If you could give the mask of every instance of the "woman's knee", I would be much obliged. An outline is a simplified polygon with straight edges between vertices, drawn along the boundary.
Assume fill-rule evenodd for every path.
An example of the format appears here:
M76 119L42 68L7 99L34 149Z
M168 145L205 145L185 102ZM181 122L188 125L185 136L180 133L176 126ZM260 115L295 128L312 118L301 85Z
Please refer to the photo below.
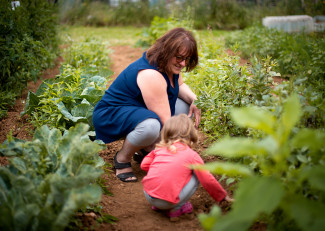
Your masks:
M158 139L160 132L161 128L161 124L160 123L157 119L150 118L143 121L136 126L134 130L127 135L127 139L133 144L137 146L148 146L152 144Z
M151 138L155 141L159 136L161 128L161 126L160 122L156 119L148 119L144 121L142 122L144 122L143 127L144 125L143 133L142 135L147 138Z
M184 114L186 114L186 116L189 112L190 105L186 103L186 102L179 98L177 98L175 106L175 115Z

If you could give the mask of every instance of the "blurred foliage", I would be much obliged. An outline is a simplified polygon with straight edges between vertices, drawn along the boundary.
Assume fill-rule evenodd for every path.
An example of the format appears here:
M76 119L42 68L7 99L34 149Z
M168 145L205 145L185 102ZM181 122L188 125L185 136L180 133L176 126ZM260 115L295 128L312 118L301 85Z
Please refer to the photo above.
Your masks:
M16 98L26 86L28 81L32 80L36 81L43 69L53 66L54 61L58 54L57 19L57 8L51 3L44 0L40 1L32 0L27 1L20 1L20 6L15 8L11 8L11 1L0 1L0 54L1 58L0 63L0 79L1 83L0 90L0 111L1 109L0 118L6 115L7 109L12 106Z
M325 8L323 1L303 0L262 0L258 1L248 0L244 1L230 0L186 0L178 1L154 0L124 1L120 1L116 6L110 5L110 1L106 1L90 0L86 1L78 0L71 0L69 1L60 1L60 18L62 23L73 25L102 26L126 25L141 26L149 26L151 21L155 16L163 18L173 17L182 20L187 17L187 9L190 9L190 15L194 22L195 29L204 29L209 26L214 29L242 29L249 26L267 16L302 14L307 14L312 16L324 14Z
M134 1L120 1L119 5L115 7L110 6L108 2L94 1L86 1L77 0L73 1L64 1L60 2L60 19L62 23L72 25L95 26L122 26L120 25L129 26L129 25L136 26L149 25L154 16L162 16L167 14L167 10L164 3L161 1L155 7L150 7L147 1L132 2Z
M148 28L144 28L142 32L142 33L139 34L140 38L135 45L138 47L145 47L143 48L149 47L160 37L165 33L170 30L177 27L182 27L188 30L190 30L194 33L196 33L193 29L193 22L190 20L179 20L171 17L169 18L165 18L155 17L152 21L150 27Z
M209 214L201 214L199 218L205 230L234 230L243 231L247 230L257 221L267 224L267 230L321 230L325 223L325 216L323 212L325 208L325 185L323 179L325 175L325 152L325 132L320 130L295 127L301 118L302 110L300 99L296 94L287 98L281 107L280 113L273 112L260 108L255 107L235 108L231 110L231 116L235 123L239 126L260 131L263 135L258 138L236 137L224 137L209 148L206 153L221 156L229 162L208 163L204 166L198 166L194 168L207 169L216 174L225 174L229 176L238 175L244 177L238 184L234 196L235 201L230 212L223 216L220 208L215 206ZM242 164L234 163L242 159Z

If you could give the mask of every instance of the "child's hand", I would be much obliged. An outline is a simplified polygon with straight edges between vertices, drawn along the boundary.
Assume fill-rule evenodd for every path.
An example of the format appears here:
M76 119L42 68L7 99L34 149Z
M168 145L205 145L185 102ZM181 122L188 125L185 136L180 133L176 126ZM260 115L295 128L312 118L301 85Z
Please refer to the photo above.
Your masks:
M219 206L224 209L227 210L229 210L230 209L232 204L234 201L234 199L229 197L228 194L223 200L219 202Z
M228 195L222 200L229 202L229 203L233 203L234 201L234 199L229 197Z

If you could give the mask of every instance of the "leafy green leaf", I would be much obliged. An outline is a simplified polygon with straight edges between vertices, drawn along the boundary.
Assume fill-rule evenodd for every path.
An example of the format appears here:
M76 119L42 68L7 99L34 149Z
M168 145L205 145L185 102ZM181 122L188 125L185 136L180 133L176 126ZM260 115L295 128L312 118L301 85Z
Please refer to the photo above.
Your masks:
M237 175L244 176L249 176L253 174L251 170L247 167L243 165L234 163L224 162L210 162L212 163L207 163L203 165L194 165L193 168L199 170L208 170L213 173L220 175L224 174L228 176L239 176Z
M87 118L87 119L92 118L93 111L94 107L89 104L82 104L84 103L77 105L76 106L72 108L71 112L72 116L78 118L82 117Z
M21 158L17 157L12 157L14 158L10 159L10 163L16 168L23 174L25 174L27 170L27 168L24 161Z
M94 83L99 86L103 86L105 89L107 81L106 78L97 75L92 77L88 80L91 82L95 82Z
M319 166L308 167L308 169L302 172L301 177L302 178L301 181L306 180L309 182L312 188L320 190L325 191L325 180L324 182L325 176L325 167L321 165L317 165ZM306 166L305 168L307 168Z
M296 196L296 197L290 199L290 210L291 215L295 220L302 230L318 231L323 229L325 226L325 217L324 210L325 212L325 207L324 203L321 203L321 201L312 201L307 199L307 198L300 196L301 197Z
M86 88L82 91L82 92L80 96L83 98L87 99L90 103L95 104L101 99L103 95L103 91L95 88L93 87L88 87Z
M33 111L38 105L40 100L38 96L33 93L34 92L29 91L27 97L25 107L25 109L22 113L21 111L21 116L25 115L26 114L30 114L32 110Z
M201 224L205 230L211 230L213 226L220 218L222 214L220 207L217 207L215 204L211 209L209 215L202 213L198 215L199 221L200 219Z
M266 177L255 176L253 177L246 178L239 182L238 188L234 196L235 201L230 212L224 217L222 217L216 221L212 229L213 230L224 231L231 230L242 231L246 231L252 223L255 220L262 214L269 214L273 212L279 205L285 193L283 186L282 187L281 182L274 178Z
M245 108L233 108L231 111L231 115L233 119L239 126L252 128L264 131L268 134L272 134L276 124L276 119L270 112L260 109L256 107L247 107Z
M250 138L234 138L226 137L214 144L209 148L207 149L206 153L210 154L219 155L226 157L232 158L233 157L240 157L248 155L267 155L267 147L264 146L262 142L257 142Z
M284 189L280 181L275 178L269 177L265 177L256 176L241 180L240 184L239 182L238 189L235 194L234 198L236 202L234 203L233 208L234 213L243 217L247 219L251 220L257 217L261 213L265 213L270 214L279 204L283 197L285 193ZM246 208L250 208L249 210Z
M281 127L279 127L284 133L284 138L290 133L292 129L297 123L298 122L301 115L301 107L299 99L297 95L291 95L285 102L283 106L283 112L281 118Z
M86 122L88 118L79 116L73 116L68 110L63 103L64 102L61 102L57 104L58 109L59 109L64 116L68 119L76 123L79 122Z
M317 151L315 150L320 150L321 148L325 148L325 133L322 131L318 130L314 130L305 128L305 129L300 130L294 137L292 140L292 143L294 147L296 147L301 148L306 147L312 150Z

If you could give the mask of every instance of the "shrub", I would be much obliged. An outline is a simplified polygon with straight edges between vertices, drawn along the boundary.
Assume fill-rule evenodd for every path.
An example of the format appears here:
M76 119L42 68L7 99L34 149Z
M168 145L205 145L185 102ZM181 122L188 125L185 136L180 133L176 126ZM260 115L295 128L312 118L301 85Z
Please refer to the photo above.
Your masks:
M12 96L12 99L8 102L14 102L16 97L20 95L21 91L25 88L28 81L32 80L36 81L42 70L51 66L58 53L58 40L56 28L57 24L55 12L56 8L51 4L44 0L42 1L31 0L27 1L21 1L21 5L13 10L10 1L0 1L0 12L1 16L0 23L0 57L1 55L0 66L1 71L0 76L1 85L0 91ZM4 99L0 99L0 107L3 110L13 105L13 103L8 104Z
M325 121L324 117L325 113L324 97L325 77L325 39L316 34L312 35L300 34L290 34L272 29L268 29L264 27L257 26L248 28L241 32L232 33L231 36L226 38L226 45L230 46L236 43L244 56L249 57L255 55L261 59L267 56L271 56L274 61L278 63L275 70L281 73L282 77L289 79L288 83L282 86L282 92L288 91L289 94L295 91L299 92L305 99L307 103L303 106L306 108L304 116L304 125L317 128L324 127ZM278 96L283 93L277 92Z

